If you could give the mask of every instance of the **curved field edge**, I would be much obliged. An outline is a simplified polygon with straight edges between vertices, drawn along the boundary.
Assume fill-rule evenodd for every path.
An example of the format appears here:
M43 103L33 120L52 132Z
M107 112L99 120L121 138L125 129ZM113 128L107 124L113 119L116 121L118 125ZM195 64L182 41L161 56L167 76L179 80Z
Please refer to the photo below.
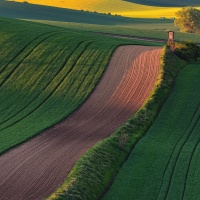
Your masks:
M93 12L106 13L104 14L110 13L113 15L120 15L128 17L132 17L145 18L145 17L152 18L158 18L163 16L168 17L172 17L174 16L176 11L182 6L188 4L186 5L195 6L199 6L199 2L197 3L198 0L192 0L194 1L187 4L187 3L177 3L171 0L169 1L174 2L168 7L166 4L166 0L158 3L156 0L146 1L148 0L135 0L131 2L131 0L127 1L121 0L102 0L84 1L78 0L75 4L73 0L63 1L49 1L45 0L41 1L37 0L28 0L25 5L27 6L29 5L36 4L46 6L51 6L56 7L61 9L64 8L79 10L83 10ZM20 2L24 2L24 0L16 0L15 3ZM7 3L11 3L10 1Z
M153 90L147 101L146 101L141 109L127 121L124 125L117 129L113 135L99 142L85 153L75 165L64 182L51 196L46 199L50 200L75 199L84 199L91 200L100 198L110 185L114 177L131 152L135 145L146 132L155 119L160 109L167 98L173 86L174 81L180 69L181 69L187 64L178 58L166 47L164 47L160 60L160 72Z
M83 104L89 95L97 84L101 77L104 71L105 70L110 57L115 48L115 44L111 44L106 47L106 50L98 51L98 48L102 45L97 42L99 46L99 47L95 47L97 52L96 52L101 60L97 62L92 58L91 58L95 65L92 69L93 69L94 72L95 67L98 68L96 74L91 76L91 72L89 75L86 80L84 80L85 85L87 88L87 92L80 92L79 86L77 84L78 80L77 82L76 80L72 87L77 86L74 90L74 91L78 90L79 94L78 98L74 99L74 104L70 104L70 101L67 99L69 102L66 106L66 103L61 101L57 102L57 106L59 107L64 106L65 108L65 113L63 112L65 114L58 114L57 118L53 119L54 120L48 121L51 123L45 125L39 126L39 121L37 125L37 130L33 130L33 127L31 128L32 130L28 129L26 134L27 136L23 138L19 138L10 145L5 146L1 144L0 153L1 154L18 145L25 142L26 141L31 138L48 128L48 127L53 125L67 117L71 114L79 107ZM6 131L8 128L8 130L12 129L13 130L15 125L20 124L22 124L29 117L29 118L35 113L40 109L42 109L42 107L44 103L37 102L38 105L35 105L36 109L27 112L29 113L16 120L16 122L12 122L11 125L8 125L2 128L2 133ZM53 85L56 88L52 90L52 91L48 96L44 98L44 102L47 104L49 100L49 97L51 97L54 91L58 91L58 87ZM36 99L32 100L31 101L26 108L18 112L26 111L33 103ZM56 109L55 111L52 107L51 112L56 113ZM67 77L65 77L61 79L63 84L65 78ZM42 95L43 90L38 96L38 97L42 96ZM61 85L59 80L55 83ZM52 78L55 79L59 76L57 75ZM92 66L92 62L87 65ZM81 60L78 58L76 62ZM73 79L73 75L69 78ZM91 67L89 68L90 68L85 70L90 70ZM87 81L88 80L91 82L87 83ZM90 80L92 76L93 76L92 80ZM2 150L3 146L5 148ZM89 84L89 87L86 86ZM89 44L90 40L88 40ZM68 112L66 115L66 111ZM104 55L104 57L101 56ZM77 62L76 65L78 65ZM46 86L49 87L49 85ZM75 65L74 68L76 67ZM71 95L72 97L72 92ZM53 97L52 98L54 101ZM11 121L12 117L10 120Z
M199 187L200 187L199 181L200 173L199 167L200 161L199 157L200 137L200 94L199 92L200 80L199 76L200 72L200 62L193 62L188 65L179 73L172 91L169 97L162 108L153 124L142 139L137 144L131 153L128 159L123 165L116 177L111 187L106 195L105 194L104 200L138 199L143 200L149 199L147 200L177 199L192 200L200 199Z
M178 28L173 25L173 20L169 19L164 19L166 20L160 19L139 19L135 18L137 19L131 19L133 23L125 23L119 24L112 26L105 25L91 24L82 23L74 22L65 22L46 20L32 20L28 19L28 22L29 21L60 27L66 27L71 29L78 30L93 32L99 32L103 33L114 34L124 36L131 36L136 37L153 39L164 40L163 43L167 40L167 35L170 30L175 32L175 40L178 41L186 40L190 40L196 43L199 43L200 39L200 35L198 34L190 33L186 33L180 32Z
M171 7L172 7L176 6L174 7L189 6L199 6L199 1L197 0L189 0L191 1L184 0L180 1L174 0L176 1L172 0L159 0L161 1L151 0L125 0L125 1L134 3L135 4L139 4L153 6Z
M0 88L0 100L2 113L0 123L0 154L1 154L23 143L39 134L48 128L61 121L72 113L83 104L97 84L104 72L111 56L116 47L123 44L136 44L151 45L156 43L141 42L116 39L110 39L109 41L104 37L80 31L75 31L67 29L43 25L40 24L0 18L2 25L0 32L1 36L2 45L0 49L1 55L0 61L2 73L0 74L0 78L3 83ZM78 74L81 78L75 80L72 75L79 76L75 74L76 70L80 64L87 65L82 72L86 75ZM77 87L73 90L68 89L73 92L73 101L71 101L72 93L64 95L62 89L67 85ZM48 53L41 51L42 44L47 40L55 46L47 47ZM47 60L51 59L54 51L54 56L58 55L54 61L50 60L48 65L43 64L44 58ZM31 73L26 73L27 61L36 82L32 81ZM38 51L41 58L41 65L34 63ZM37 75L38 70L33 70L36 66L45 72ZM52 114L45 117L45 110ZM44 126L40 116L43 115L43 119L50 119L44 121ZM84 84L80 84L80 80L85 77ZM90 60L84 58L92 54ZM16 85L21 92L16 92ZM79 91L80 95L75 94L74 91ZM52 107L51 105L57 105L63 109L60 109L56 106ZM71 73L68 77L63 75ZM72 60L71 55L75 54ZM38 91L38 84L41 85ZM32 34L27 34L32 30ZM70 80L72 84L67 84ZM67 69L71 67L74 70ZM86 76L89 70L90 74ZM41 77L46 75L45 79ZM35 45L38 49L34 49ZM27 79L27 83L23 82ZM24 86L26 88L21 91ZM97 56L100 59L96 60ZM28 82L33 84L27 84ZM42 124L39 128L39 124ZM57 118L55 116L56 112Z

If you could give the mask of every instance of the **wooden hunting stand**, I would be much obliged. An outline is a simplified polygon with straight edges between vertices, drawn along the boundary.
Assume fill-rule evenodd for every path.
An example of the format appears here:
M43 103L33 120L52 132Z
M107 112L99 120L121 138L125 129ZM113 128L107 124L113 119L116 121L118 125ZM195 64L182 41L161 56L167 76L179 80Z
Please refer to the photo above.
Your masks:
M174 35L174 31L168 31L168 44L171 50L174 51L175 49Z

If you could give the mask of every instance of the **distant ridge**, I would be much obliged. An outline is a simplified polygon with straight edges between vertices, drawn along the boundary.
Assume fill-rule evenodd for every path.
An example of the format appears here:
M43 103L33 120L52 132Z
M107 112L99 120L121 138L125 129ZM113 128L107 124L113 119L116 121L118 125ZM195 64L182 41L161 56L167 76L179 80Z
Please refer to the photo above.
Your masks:
M42 20L63 21L67 22L86 23L90 24L109 25L113 25L121 23L131 23L133 19L124 17L110 15L108 14L102 14L91 12L81 11L69 9L59 8L47 6L37 5L24 2L25 3L12 2L1 0L0 1L0 17L14 18L29 19Z
M134 3L139 4L153 6L169 7L173 7L190 6L200 6L200 0L123 0L125 1Z

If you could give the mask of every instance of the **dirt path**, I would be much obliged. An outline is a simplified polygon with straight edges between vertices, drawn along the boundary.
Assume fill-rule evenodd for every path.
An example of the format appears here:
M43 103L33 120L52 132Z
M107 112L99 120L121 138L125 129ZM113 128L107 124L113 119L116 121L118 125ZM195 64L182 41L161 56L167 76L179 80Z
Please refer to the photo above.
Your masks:
M15 200L41 199L52 193L62 182L74 164L81 155L98 141L108 136L127 119L138 110L148 96L154 84L158 74L159 68L159 58L161 49L157 47L130 46L119 47L115 52L103 77L93 93L80 109L63 122L48 130L39 136L1 156L0 159L0 199Z

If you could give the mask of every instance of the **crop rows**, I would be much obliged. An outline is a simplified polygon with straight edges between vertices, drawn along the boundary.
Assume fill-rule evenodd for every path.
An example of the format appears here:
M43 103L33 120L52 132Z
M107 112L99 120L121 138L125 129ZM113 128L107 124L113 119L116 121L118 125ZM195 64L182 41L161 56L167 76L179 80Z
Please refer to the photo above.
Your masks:
M159 68L160 47L146 47L130 45L119 47L115 52L109 63L107 70L95 90L83 105L71 116L67 119L53 127L45 131L39 136L1 156L0 161L0 167L2 171L0 178L1 182L0 187L0 194L3 199L9 198L26 199L42 199L48 195L59 186L71 169L74 164L81 155L98 141L109 135L133 113L139 109L149 94L156 80ZM31 115L27 115L22 121L22 123L27 122L31 127L35 121L39 122L45 115L45 119L57 116L62 112L67 112L68 108L65 103L75 107L78 103L80 97L85 98L90 92L87 90L95 83L103 69L102 66L109 56L101 42L90 41L90 42L80 44L80 54L78 60L74 63L73 61L67 76L65 73L59 80L58 86L55 86L55 90L39 106ZM45 111L54 104L57 100L63 108L54 111L53 115L46 116ZM8 192L6 185L12 182L12 180L16 180L14 185L12 185ZM97 46L102 51L96 51ZM35 120L31 117L35 114ZM22 173L26 170L26 176ZM149 58L144 61L144 57ZM68 95L63 92L67 91ZM40 119L36 119L38 115ZM8 161L12 160L12 164ZM17 195L15 191L19 191Z
M24 141L68 116L83 103L94 88L104 71L110 56L116 44L111 42L101 42L100 38L89 37L86 35L57 28L43 27L39 25L22 27L21 23L15 23L18 25L16 34L13 29L13 24L6 21L1 30L1 39L2 45L0 49L1 54L0 63L0 106L0 139L0 153L1 153L18 144Z
M146 135L136 146L129 158L120 171L113 184L110 190L105 197L105 199L148 199L156 200L154 199L199 199L199 180L200 172L199 168L200 164L199 159L200 137L199 135L200 129L200 94L199 92L200 80L198 75L200 72L199 62L188 66L182 71L178 77L174 90L161 111L157 119Z
M140 97L141 101L135 107L134 95L140 96L140 93L130 92L135 85L134 81L149 84L146 81L138 81L142 78L141 74L146 75L147 79L152 75L152 85L156 77L149 73L142 73L146 70L151 70L140 63L142 67L139 75L137 68L137 62L132 66L131 61L136 59L137 55L144 51L152 50L157 56L149 51L149 54L156 58L155 71L156 75L159 64L159 48L127 46L121 47L121 51L116 58L111 58L112 63L105 73L101 82L91 96L89 96L103 74L114 49L121 44L131 44L130 41L109 38L88 33L30 23L11 20L2 19L4 25L0 31L0 40L3 44L0 48L1 55L0 62L0 112L0 154L22 143L24 144L0 156L1 161L0 186L1 199L35 199L42 198L48 195L60 185L73 165L81 155L99 140L109 135L125 120L142 105L144 98ZM135 44L148 44L148 42L131 42ZM42 132L41 135L27 142L26 141ZM130 70L130 76L126 73L133 67L137 73L133 73L134 70ZM52 126L63 120L65 121L53 127ZM148 91L143 93L148 96L151 89ZM121 87L117 87L119 83L124 83ZM126 93L127 97L119 92ZM87 98L89 99L82 105ZM126 109L132 107L133 109Z

